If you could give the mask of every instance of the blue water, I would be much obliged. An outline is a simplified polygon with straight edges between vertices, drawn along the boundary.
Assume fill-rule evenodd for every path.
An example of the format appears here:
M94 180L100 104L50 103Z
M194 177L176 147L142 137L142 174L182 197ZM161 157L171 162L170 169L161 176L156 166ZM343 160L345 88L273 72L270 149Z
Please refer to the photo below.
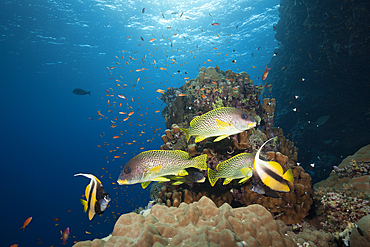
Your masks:
M69 242L106 237L113 229L115 218L140 206L145 206L149 200L149 188L143 190L140 185L122 186L115 185L122 166L132 157L144 150L159 149L165 120L156 110L161 110L160 94L155 90L182 85L185 77L196 78L198 67L219 65L222 70L247 71L256 83L262 84L261 76L278 44L274 38L273 26L278 20L279 0L257 1L144 1L47 1L11 0L0 3L1 81L1 161L3 190L0 231L2 246L9 246L16 243L20 246L61 246L60 234L67 226L72 230ZM112 199L110 206L102 216L96 216L93 221L89 221L79 201L89 180L83 177L73 177L77 173L92 173L100 179ZM119 122L128 115L120 115L114 120L118 111L131 112L126 103L133 108L134 113L127 121ZM78 96L71 92L75 87L91 91L91 95ZM30 215L34 218L24 231L19 229ZM129 101L105 95L113 92L115 96L122 93ZM165 70L154 69L154 59L159 67L167 66ZM140 68L149 69L142 72L129 71ZM107 118L99 120L98 110ZM119 132L123 131L120 139L113 139ZM124 90L114 86L128 84ZM113 160L113 156L122 154L120 158ZM118 126L111 129L112 121ZM219 22L219 27L210 25ZM111 105L115 100L116 110ZM52 220L59 217L59 223ZM147 60L142 64L145 54ZM135 87L137 78L141 79ZM147 42L156 37L154 42ZM135 59L130 61L128 55ZM162 129L153 133L158 127ZM117 109L121 101L122 107Z

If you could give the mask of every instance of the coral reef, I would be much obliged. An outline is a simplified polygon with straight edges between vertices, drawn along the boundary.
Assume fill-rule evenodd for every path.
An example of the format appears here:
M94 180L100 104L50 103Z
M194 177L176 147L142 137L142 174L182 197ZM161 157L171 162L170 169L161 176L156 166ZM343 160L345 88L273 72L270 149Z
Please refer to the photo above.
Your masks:
M326 233L317 229L311 225L307 222L303 222L300 224L295 224L291 226L287 226L283 221L277 219L277 222L281 227L285 234L292 238L298 246L322 247L333 247L337 246L334 237L331 233Z
M365 199L365 194L362 192L354 191L352 185L345 184L344 183L340 189L327 187L328 188L317 188L314 194L314 197L316 205L316 214L323 216L321 224L323 226L323 230L327 232L333 233L336 239L341 240L345 243L348 243L349 239L349 235L354 226L354 223L370 212L370 206L369 201Z
M197 201L203 196L210 197L217 206L227 203L234 207L246 206L256 203L265 206L276 218L284 221L288 224L299 223L306 217L312 203L311 179L305 171L295 163L298 158L298 150L290 140L286 139L282 129L273 127L273 123L276 100L267 98L260 101L261 92L267 86L255 86L246 72L236 73L230 70L224 71L217 67L200 67L197 79L192 79L178 89L170 89L160 98L168 105L163 109L162 114L166 119L166 126L171 125L171 129L167 129L162 136L163 144L160 149L181 150L189 152L190 157L206 153L208 158L207 166L214 170L219 163L241 153L256 153L259 147L269 138L277 137L276 141L267 144L262 154L270 160L275 160L281 164L285 171L291 167L295 181L290 193L277 193L277 198L259 194L251 190L253 179L242 185L235 181L224 187L219 181L215 187L211 187L207 179L203 184L191 184L176 186L172 186L171 182L165 183L160 192L157 191L157 203L162 203L168 206L177 206L182 202L191 203ZM219 142L213 142L207 139L198 143L194 143L194 137L187 143L185 135L179 130L179 126L187 128L192 119L214 108L223 106L236 107L245 111L256 120L259 128L250 129ZM177 111L182 107L182 118L178 118ZM185 94L185 96L177 97L179 93ZM176 102L180 98L182 103ZM185 97L187 104L183 104ZM205 171L203 175L207 177Z
M353 247L357 247L370 246L370 215L367 215L362 218L356 223L357 227L353 230L350 236L350 246Z
M285 235L278 223L274 220L269 212L261 206L257 205L252 205L247 207L234 209L227 204L225 204L219 208L207 197L202 197L199 201L191 204L182 203L179 207L170 207L155 205L152 208L150 213L145 217L135 213L131 213L120 216L116 223L111 237L107 238L107 241L95 239L94 241L82 241L74 245L75 247L110 246L136 246L140 247L151 246L204 246L233 246L237 247L250 246L296 246L291 237Z
M365 194L367 199L370 200L370 177L369 173L370 155L370 145L367 145L358 150L355 154L347 157L337 166L335 166L332 172L328 178L322 181L315 184L314 187L315 189L321 187L328 187L335 188L341 190L344 184L348 184L352 185L355 192L361 192Z

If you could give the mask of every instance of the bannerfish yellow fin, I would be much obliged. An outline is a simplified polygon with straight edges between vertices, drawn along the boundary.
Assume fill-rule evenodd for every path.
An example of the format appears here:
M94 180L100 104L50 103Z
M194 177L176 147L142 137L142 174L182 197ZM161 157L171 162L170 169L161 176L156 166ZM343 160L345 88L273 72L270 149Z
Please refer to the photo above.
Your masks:
M240 171L243 175L244 176L249 176L249 178L252 174L252 169L250 168L244 168L240 169Z
M184 183L180 181L175 181L177 182L173 182L172 185L180 185Z
M95 213L90 210L89 210L88 214L89 220L92 220L95 214Z
M187 142L189 142L191 136L190 131L190 129L182 128L180 128L181 131L185 133Z
M226 178L223 183L223 185L226 185L230 183L233 179L231 178Z
M195 140L196 144L198 142L204 141L202 140L206 139L206 137L201 135L197 135L199 136L196 136Z
M181 170L177 172L176 175L177 176L184 176L188 175L188 172L185 170Z
M90 188L90 184L86 186L85 192L85 196L88 201L89 199L89 194Z
M166 182L170 181L170 179L163 177L158 177L151 179L154 181L159 181Z
M265 178L263 182L265 184L270 188L276 191L283 192L289 192L290 190L289 186L287 185L285 181L280 182L276 180L269 176Z
M160 165L157 166L150 169L149 170L150 173L155 174L156 174L161 170L162 166Z
M219 130L223 130L222 131L226 130L230 128L231 124L225 122L218 119L215 119L216 123L217 122Z
M214 186L218 179L217 174L217 172L209 168L208 167L208 171L207 173L209 181L212 187Z
M250 179L251 175L249 176L247 176L239 181L239 183L244 183Z
M222 140L228 137L229 136L227 133L226 135L222 135L217 137L214 141L215 142L221 141Z
M145 189L151 182L152 181L149 181L141 183L143 189Z
M87 201L82 199L80 199L81 204L84 206L84 213L86 213L88 206Z
M293 174L291 170L292 169L288 169L284 174L283 177L284 179L292 183L294 183L294 179Z

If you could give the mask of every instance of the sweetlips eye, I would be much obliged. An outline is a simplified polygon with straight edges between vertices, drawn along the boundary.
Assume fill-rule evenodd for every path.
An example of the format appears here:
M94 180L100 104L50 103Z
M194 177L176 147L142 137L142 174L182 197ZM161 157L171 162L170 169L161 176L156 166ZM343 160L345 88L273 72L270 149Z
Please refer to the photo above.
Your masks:
M124 169L124 173L127 174L131 173L131 169L128 167Z
M242 120L243 119L247 119L247 115L246 114L242 114L244 115L241 115Z

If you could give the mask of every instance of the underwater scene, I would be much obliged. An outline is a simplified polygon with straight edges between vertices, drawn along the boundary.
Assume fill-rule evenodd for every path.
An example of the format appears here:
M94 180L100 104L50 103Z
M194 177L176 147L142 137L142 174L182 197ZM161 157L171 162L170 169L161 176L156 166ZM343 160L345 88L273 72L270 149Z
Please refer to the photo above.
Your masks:
M193 0L185 1L151 0L5 0L0 3L1 95L1 161L3 190L0 231L1 245L9 247L58 246L94 247L201 246L312 246L323 247L341 246L362 247L370 245L370 1L358 0Z

